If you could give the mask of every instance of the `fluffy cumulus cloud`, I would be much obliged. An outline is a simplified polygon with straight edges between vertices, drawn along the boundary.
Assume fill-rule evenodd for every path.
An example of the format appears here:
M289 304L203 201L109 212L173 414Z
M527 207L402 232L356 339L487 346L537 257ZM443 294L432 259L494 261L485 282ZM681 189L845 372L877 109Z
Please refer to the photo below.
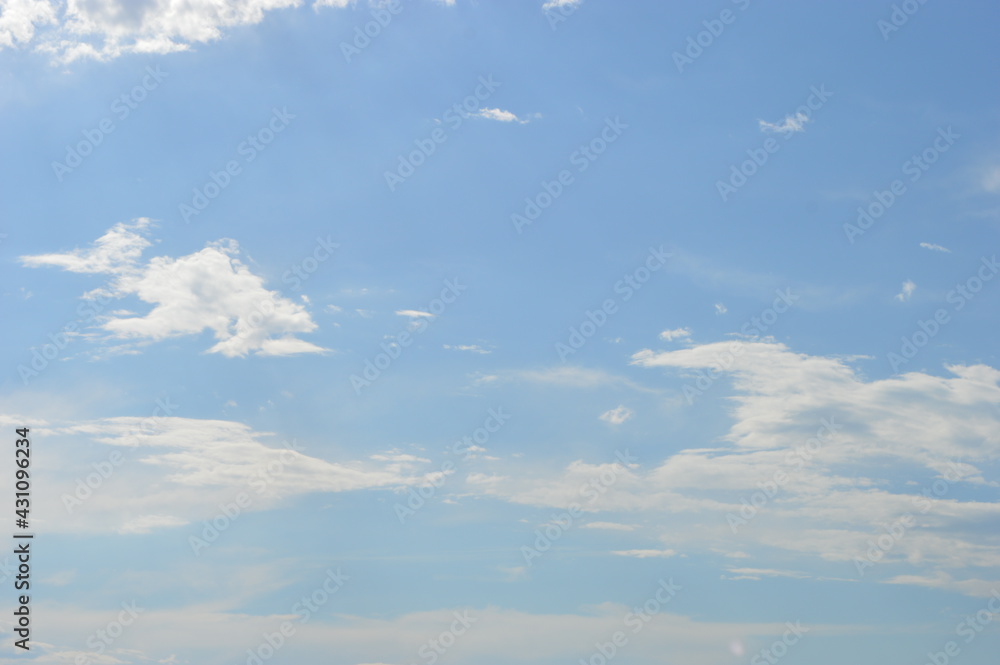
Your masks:
M749 552L762 571L790 558L813 568L816 576L945 587L963 592L981 592L1000 567L1000 542L989 533L1000 516L1000 485L989 473L1000 456L1000 371L984 365L947 367L945 377L915 372L878 380L867 380L843 359L800 354L774 342L725 342L662 352L644 350L633 355L633 365L688 378L688 390L731 392L733 423L720 445L693 447L664 442L673 452L663 460L632 464L574 462L560 472L518 473L498 469L495 477L469 477L468 483L477 492L521 504L564 508L575 502L596 519L630 523L639 513L650 526L631 532L621 552L633 557L688 550ZM712 368L725 367L731 382L697 383ZM597 482L604 491L588 493L580 490Z
M304 306L267 289L262 278L252 273L239 257L239 245L233 240L215 241L196 253L176 258L161 256L142 261L142 254L152 244L146 237L151 223L143 218L130 223L119 223L97 240L91 248L21 257L22 264L31 267L54 266L71 272L109 275L110 281L106 286L86 294L85 298L103 303L131 296L151 305L151 310L144 317L115 311L98 318L98 325L106 334L104 339L113 343L139 345L211 330L218 342L207 351L231 357L250 354L281 356L305 353L322 353L325 349L298 338L296 334L313 332L317 326Z
M49 0L4 0L0 5L0 46L9 47L29 43L35 35L37 27L54 24L57 20L57 12L55 4Z
M342 8L356 3L352 0L248 0L0 0L0 47L30 48L51 55L55 62L66 63L85 58L108 60L127 53L166 53L189 50L194 45L219 40L230 28L261 23L269 12L311 4L316 11L323 7ZM453 0L445 0L440 4L451 5Z

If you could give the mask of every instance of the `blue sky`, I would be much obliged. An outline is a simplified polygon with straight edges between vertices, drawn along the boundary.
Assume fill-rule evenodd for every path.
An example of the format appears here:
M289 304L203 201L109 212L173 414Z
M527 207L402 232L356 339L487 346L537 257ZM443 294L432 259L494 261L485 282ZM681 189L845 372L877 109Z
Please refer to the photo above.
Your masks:
M0 663L334 663L338 665L626 663L687 665L990 662L1000 643L992 612L1000 609L1000 364L995 343L1000 166L995 6L985 3L614 3L597 0L438 1L258 0L167 2L0 0L0 9L3 331L2 423L33 430L33 650L15 650L8 618ZM13 606L9 554L0 567Z

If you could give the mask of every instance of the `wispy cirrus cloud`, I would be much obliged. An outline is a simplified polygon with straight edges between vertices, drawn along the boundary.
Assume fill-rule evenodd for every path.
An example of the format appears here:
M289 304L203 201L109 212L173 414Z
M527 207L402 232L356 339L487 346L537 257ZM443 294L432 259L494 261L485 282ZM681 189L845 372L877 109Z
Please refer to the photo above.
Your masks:
M736 551L760 564L729 571L746 579L775 576L791 561L812 578L857 578L855 565L886 526L911 515L914 524L882 559L867 581L887 581L905 570L923 580L952 576L955 590L978 588L967 571L980 567L1000 567L1000 546L984 535L1000 516L1000 484L987 473L1000 456L1000 370L983 365L947 367L948 377L916 372L869 381L843 358L804 355L775 342L745 342L739 355L731 356L729 341L659 352L646 349L633 355L633 366L686 373L720 367L719 358L727 358L731 386L714 388L733 392L732 425L720 441L685 447L666 439L666 458L629 466L575 460L560 470L494 466L494 474L468 477L470 491L524 505L557 508L580 500L580 487L594 478L610 478L603 492L583 507L599 523L632 523L639 514L643 519L635 534L660 540L658 551ZM978 498L967 498L964 488L980 488ZM751 495L756 509L747 510Z
M925 249L947 253L951 253L951 250L941 245L924 242L920 242L919 246Z
M45 501L49 528L58 531L94 531L128 533L144 533L179 526L210 517L242 491L252 499L244 509L257 511L273 508L285 499L314 492L345 492L369 489L388 489L428 482L442 472L425 470L429 460L395 450L369 455L367 460L329 461L310 454L296 442L269 443L275 435L235 421L160 416L154 419L125 416L73 422L53 423L33 430L46 438L59 460L50 465L55 489ZM123 457L122 468L127 468L90 497L76 503L66 498L77 496L76 478L93 472L94 449L106 460L115 452Z

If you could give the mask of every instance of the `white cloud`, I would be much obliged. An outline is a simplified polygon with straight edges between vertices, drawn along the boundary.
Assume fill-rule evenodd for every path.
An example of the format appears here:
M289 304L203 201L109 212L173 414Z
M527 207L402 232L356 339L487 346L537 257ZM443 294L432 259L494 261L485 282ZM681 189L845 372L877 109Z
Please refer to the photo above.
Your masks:
M760 130L766 133L777 133L785 135L798 132L804 131L804 126L809 120L808 116L800 112L793 115L788 115L780 123L771 123L761 120L759 122Z
M17 30L0 32L0 39L16 33L19 45L34 45L36 50L50 54L58 62L67 63L82 58L108 60L127 53L166 53L188 50L194 44L211 42L221 38L225 30L234 27L260 23L268 11L299 6L303 0L233 0L223 3L212 0L137 2L130 0L92 0L88 2L45 0L30 2L23 0L6 0L3 9L17 8Z
M56 6L49 0L6 0L0 4L0 47L10 47L27 43L31 41L35 35L37 27L53 24L57 22Z
M337 652L338 662L363 664L406 663L413 660L414 646L424 644L454 622L458 614L475 620L474 626L448 647L448 660L459 663L537 663L574 662L591 649L596 636L612 635L622 630L622 620L634 609L623 603L605 602L575 611L536 614L498 607L445 607L390 616L359 616L348 614L333 600L333 607L312 615L308 622L295 622L295 662L320 662ZM141 620L128 627L126 641L142 646L142 651L114 652L117 664L147 663L145 653L160 659L178 652L177 635L185 635L185 647L195 654L208 654L212 660L225 660L225 654L244 653L250 635L256 642L290 616L248 612L245 606L220 609L216 603L172 607L148 607ZM735 639L768 643L788 632L784 622L710 622L671 612L672 605L658 606L659 611L628 644L629 662L638 665L661 664L668 653L673 662L717 665L734 662L726 647ZM57 605L46 611L52 628L45 638L59 644L76 644L96 626L114 620L116 611L96 612L85 606ZM870 634L869 626L809 624L810 634L828 636ZM48 665L74 662L69 646L38 662ZM323 578L323 572L306 569L310 577L296 580L296 586L316 584ZM243 586L259 587L259 583L247 585L245 580L261 578L261 571L243 570ZM652 600L660 587L654 581L644 593ZM689 593L680 579L678 596ZM352 579L346 585L361 584Z
M268 12L299 7L310 0L161 0L145 2L133 0L0 0L0 47L25 47L49 54L55 62L68 63L82 58L109 60L128 53L168 53L190 50L192 46L219 40L231 28L262 23ZM353 0L316 0L311 4L316 11L323 7L342 8L354 4ZM445 0L442 4L453 5L453 0Z
M402 453L397 450L392 450L385 453L371 455L370 458L379 461L398 463L411 463L415 462L424 463L430 463L429 459L419 457L406 453Z
M571 8L579 6L584 0L547 0L542 7L543 11L547 11L560 8Z
M677 339L690 337L691 333L690 329L686 328L680 328L669 330L664 330L659 334L659 338L666 341L672 341Z
M712 388L731 405L732 426L722 437L698 448L665 439L666 458L629 467L574 461L561 470L498 466L489 482L468 483L471 491L518 504L558 508L577 502L598 520L607 517L624 523L624 513L643 514L643 532L660 538L664 549L678 551L737 551L750 554L761 566L732 572L760 577L764 571L783 569L791 562L818 577L858 578L854 564L888 526L908 514L916 520L865 581L902 573L933 577L942 571L955 575L957 591L973 585L961 572L971 567L1000 567L1000 547L985 535L1000 516L1000 484L985 474L1000 457L1000 371L983 365L948 366L945 378L916 372L875 380L867 380L841 357L808 356L771 342L742 342L741 352L734 355L729 341L664 352L645 350L633 355L633 365L687 372L719 367L724 357L731 382ZM750 523L733 532L731 519L755 493L766 498ZM590 501L581 501L580 487L604 473L615 477L604 493ZM785 473L770 500L760 488ZM924 492L946 479L944 492L924 499ZM965 494L969 486L978 489L975 499ZM832 576L821 569L833 565Z
M607 411L600 415L600 420L614 425L618 425L622 424L633 417L634 413L630 408L620 405L617 407Z
M118 529L118 533L125 534L142 534L149 533L155 529L187 525L187 520L169 515L143 515L128 521Z
M992 597L1000 586L1000 580L986 580L973 578L964 580L956 580L950 575L939 570L936 574L923 576L919 575L899 575L884 581L890 584L905 584L952 591L975 597Z
M537 383L556 385L575 388L597 388L613 386L621 386L644 392L656 392L637 384L629 379L600 370L571 366L558 366L534 370L522 370L505 373L497 378L507 378Z
M405 310L396 310L394 314L411 318L433 318L434 314L427 312L416 310L403 309Z
M537 114L524 118L520 118L512 112L506 110L502 110L498 108L484 108L472 115L485 119L503 122L515 122L521 124L527 124L531 119L541 117Z
M951 250L940 245L922 242L918 245L922 248L934 251L938 251L947 253L951 253Z
M984 190L991 193L1000 192L1000 166L996 166L988 169L982 176L981 184Z
M20 257L22 264L31 267L55 266L71 272L84 273L102 273L119 275L135 271L135 266L145 249L152 244L143 234L151 227L151 220L147 218L139 218L129 223L118 223L94 242L90 249L79 249L64 253L54 253Z
M810 577L810 575L797 571L793 571L773 569L743 568L731 568L727 570L734 575L728 579L733 580L740 580L744 579L751 580L759 580L763 577L780 577L798 579L805 579Z
M30 48L50 55L54 62L66 64L79 59L109 60L128 53L163 54L190 50L193 46L220 40L230 28L260 24L269 12L300 7L310 0L162 0L141 2L136 0L0 0L0 48ZM354 0L315 0L311 3L314 10L326 7L342 8L356 4ZM441 5L452 6L455 0L438 0ZM369 4L378 4L379 0L371 0Z
M607 530L630 531L635 529L634 525L625 524L610 522L595 521L584 524L582 528Z
M145 316L131 316L109 313L100 318L100 328L111 335L104 341L117 340L141 345L211 330L218 342L207 351L231 357L253 353L266 356L283 356L304 353L321 353L327 350L297 338L295 334L313 332L317 327L304 306L265 288L263 279L255 274L239 259L239 244L232 240L210 243L199 252L177 258L162 256L141 263L141 254L152 244L144 237L150 227L149 219L141 218L130 224L117 224L88 249L20 257L23 264L32 267L55 266L71 272L108 274L112 279L108 285L85 296L120 298L133 296L154 306ZM134 352L135 348L127 345L118 351Z
M612 553L616 555L632 557L643 559L644 558L667 558L677 555L674 550L637 549L636 549L631 550L613 551Z
M53 462L50 466L52 492L40 501L48 518L46 528L55 531L90 531L128 533L145 533L211 518L242 491L251 499L244 512L270 509L287 498L314 492L342 492L369 489L390 489L426 483L435 475L424 471L429 460L396 451L372 455L368 461L330 461L308 454L295 442L274 446L264 443L274 435L234 421L159 416L155 418L118 417L33 428L37 436L44 436L52 450ZM111 479L77 504L71 499L78 494L78 480L94 473L93 461L116 467ZM113 466L107 460L118 454L124 459Z
M722 303L716 303L714 306L717 315L722 315L728 312L728 308Z
M452 345L444 344L442 348L449 350L454 350L470 352L480 354L488 354L492 353L492 350L484 348L478 345Z
M902 302L909 301L916 288L916 284L911 280L906 280L902 285L900 293L895 296L898 301Z
M77 571L75 569L71 570L59 571L48 577L43 579L42 582L56 586L65 586L73 582L76 578Z

